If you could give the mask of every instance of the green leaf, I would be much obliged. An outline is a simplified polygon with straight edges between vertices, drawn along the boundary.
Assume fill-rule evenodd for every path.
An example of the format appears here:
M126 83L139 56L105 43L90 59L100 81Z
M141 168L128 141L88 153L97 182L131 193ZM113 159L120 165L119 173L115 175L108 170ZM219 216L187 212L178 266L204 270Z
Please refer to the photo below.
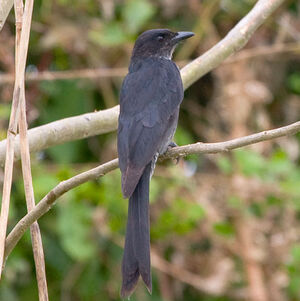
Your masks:
M287 176L291 175L291 171L293 171L294 167L293 163L290 161L287 155L284 151L280 150L276 150L273 154L271 158L268 162L267 165L269 174L272 174L276 176Z
M54 161L58 163L72 163L80 161L81 157L81 153L79 150L84 146L84 142L82 140L80 141L73 141L65 143L61 145L57 145L49 148L48 150L47 148L47 152ZM78 151L73 151L76 150Z
M35 195L38 200L45 196L49 191L50 190L58 184L58 182L57 177L50 173L42 172L36 173L34 170L33 183Z
M245 175L250 176L261 176L264 171L265 171L266 163L264 158L259 154L255 152L247 150L237 150L235 151L234 152L234 156L236 159L241 170Z
M88 207L81 203L74 201L69 201L59 206L58 227L61 243L64 249L68 255L72 258L76 260L82 261L91 259L95 255L96 251L96 247L95 243L92 239L91 234L92 227L91 226L91 211Z
M93 42L102 46L104 46L108 47L120 45L124 43L129 39L123 28L122 24L117 22L112 22L103 26L100 31L98 30L92 30L88 33L89 39Z
M0 118L1 120L8 119L10 115L10 105L6 104L0 104Z
M233 236L235 232L234 229L233 225L228 222L221 222L219 223L215 223L213 227L215 232L220 235L229 237Z
M297 244L293 246L291 250L291 253L293 261L295 265L299 265L300 263L300 244Z
M123 11L123 18L124 18L128 28L131 33L137 33L144 24L153 16L155 12L155 8L154 7L149 1L143 0L130 0L128 1L127 1Z
M171 233L174 232L180 235L186 234L187 233L195 228L200 220L205 216L205 212L203 208L199 205L182 199L176 199L172 204L172 206L161 212L161 213L158 219L151 229L151 233L153 238L162 238Z
M287 81L288 88L294 93L299 94L300 94L300 74L299 72L295 72L288 76Z
M180 126L178 126L176 130L176 131L175 135L174 140L179 146L182 145L190 144L194 142L192 136L191 137L190 133Z
M244 205L243 207L243 203L242 201L239 197L235 196L230 196L227 201L229 206L235 209L243 209Z
M232 171L232 165L228 156L222 155L223 156L219 156L217 160L217 164L221 171L225 174L230 174Z

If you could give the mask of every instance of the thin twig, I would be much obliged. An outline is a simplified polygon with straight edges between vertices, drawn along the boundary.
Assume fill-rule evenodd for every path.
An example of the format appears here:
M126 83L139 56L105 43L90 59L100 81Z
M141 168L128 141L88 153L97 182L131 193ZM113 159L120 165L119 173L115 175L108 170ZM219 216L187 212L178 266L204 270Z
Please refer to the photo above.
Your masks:
M38 219L48 211L50 210L56 200L62 195L68 191L88 181L96 179L117 168L118 168L118 159L115 159L104 164L75 176L67 180L60 183L55 187L38 203L34 209L21 219L9 234L6 241L5 258L8 256L19 240L32 223ZM294 134L300 131L300 121L287 126L271 130L258 133L252 135L231 140L223 142L213 143L197 143L186 146L178 147L169 150L165 155L161 157L163 159L172 158L180 156L186 156L190 154L211 153L215 153L222 152L264 141L270 140L276 138Z
M4 251L9 209L10 197L12 180L14 156L14 142L17 130L20 96L21 88L24 81L25 68L28 48L30 29L33 5L33 0L27 0L25 6L23 18L22 30L19 38L18 36L16 41L20 41L19 46L17 46L18 53L18 57L16 60L16 76L13 97L11 113L9 125L7 133L6 158L5 165L3 189L0 224L0 279L2 271ZM18 15L17 26L17 35L20 33L19 29L21 20L20 20ZM16 11L19 12L19 6Z
M169 262L160 256L152 248L151 252L151 256L152 266L161 271L184 283L185 283L207 294L215 296L220 296L226 294L226 290L228 283L228 275L230 274L232 266L228 261L220 261L215 263L215 269L216 273L207 277L202 277L183 268L183 267Z
M26 82L50 81L57 80L87 79L108 78L124 77L128 71L128 68L105 68L89 69L85 69L62 71L52 71L30 72L25 72L25 78ZM264 46L260 46L243 50L237 54L225 60L222 64L232 64L238 62L242 60L246 60L263 56L268 56L268 60L270 55L276 55L284 53L298 53L300 50L300 43L296 42L294 43L285 43L275 44ZM14 75L12 74L2 73L4 74L0 74L0 85L9 84L14 82ZM179 61L181 62L176 62L178 66L183 66L186 61Z
M289 135L292 135L300 131L300 121L291 124L286 126L271 130L261 132L247 136L242 137L223 142L209 143L203 143L199 142L197 143L174 148L169 150L167 154L162 157L162 159L167 158L174 158L186 156L192 154L198 154L203 153L212 154L222 152L227 152L233 149L249 145L263 141L269 140Z
M61 80L80 79L88 79L118 77L124 77L128 71L128 68L100 68L96 69L82 69L78 70L58 71L53 71L31 72L26 72L25 77L26 81L30 82L43 81ZM0 74L0 85L12 83L14 80L14 74Z
M274 55L286 53L292 52L291 53L299 54L300 50L300 42L295 42L297 43L282 43L274 44L270 46L261 46L253 48L245 49L244 50L229 58L224 61L225 64L229 64L263 56L267 56L267 59L270 59L270 55Z

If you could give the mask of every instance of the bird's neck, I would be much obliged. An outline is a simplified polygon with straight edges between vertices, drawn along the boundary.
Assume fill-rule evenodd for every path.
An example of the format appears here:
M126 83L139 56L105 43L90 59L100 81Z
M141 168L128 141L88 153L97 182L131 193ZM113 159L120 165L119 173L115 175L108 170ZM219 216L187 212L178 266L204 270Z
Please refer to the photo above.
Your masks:
M152 61L153 63L158 62L158 63L163 60L164 61L172 61L171 58L172 57L153 55L149 55L151 56L143 57L134 57L134 55L131 59L129 67L129 72L135 72L142 67L143 64Z

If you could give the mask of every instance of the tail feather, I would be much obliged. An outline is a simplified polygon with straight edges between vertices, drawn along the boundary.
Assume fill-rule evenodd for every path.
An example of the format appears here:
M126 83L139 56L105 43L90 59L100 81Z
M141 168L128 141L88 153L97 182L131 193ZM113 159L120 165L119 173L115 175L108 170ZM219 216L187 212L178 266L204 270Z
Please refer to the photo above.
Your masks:
M124 252L122 266L122 273L123 279L122 283L121 296L122 298L129 297L134 290L138 281L140 274L149 291L151 294L152 288L150 261L150 240L149 233L150 229L149 222L149 187L151 167L151 162L145 169L134 191L129 200L128 215Z

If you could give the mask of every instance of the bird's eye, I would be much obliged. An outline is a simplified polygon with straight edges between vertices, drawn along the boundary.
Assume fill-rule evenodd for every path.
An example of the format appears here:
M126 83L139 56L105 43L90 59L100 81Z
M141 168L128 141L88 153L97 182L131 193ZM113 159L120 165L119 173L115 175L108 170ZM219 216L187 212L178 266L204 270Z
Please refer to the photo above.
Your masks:
M160 34L157 38L158 41L162 41L164 38L165 37L161 35Z

